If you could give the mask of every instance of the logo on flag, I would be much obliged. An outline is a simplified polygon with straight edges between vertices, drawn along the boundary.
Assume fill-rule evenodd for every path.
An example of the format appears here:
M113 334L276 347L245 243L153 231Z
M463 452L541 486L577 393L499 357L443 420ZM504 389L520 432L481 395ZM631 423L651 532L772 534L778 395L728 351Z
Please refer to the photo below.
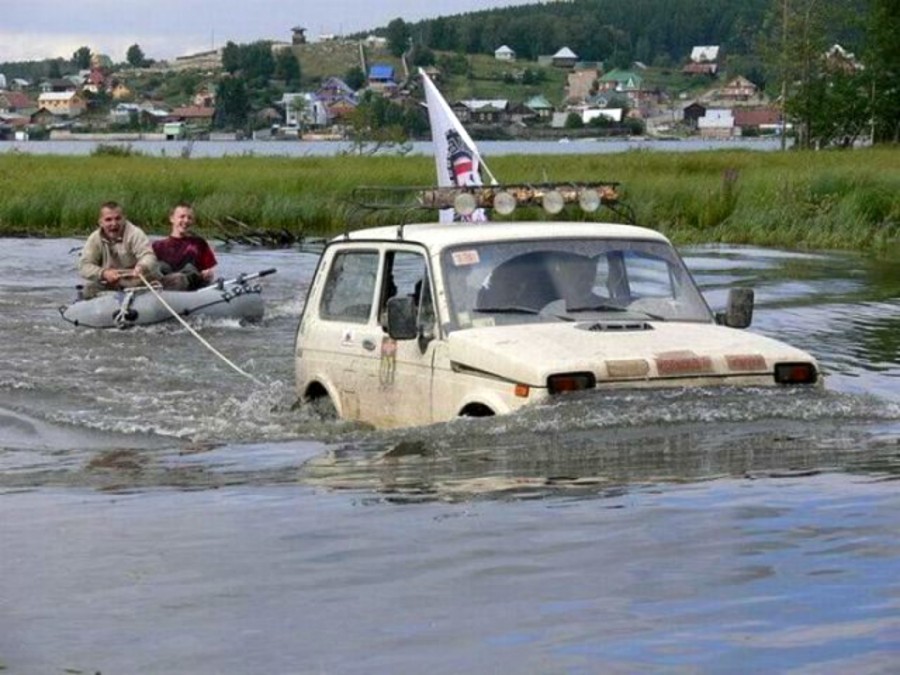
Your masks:
M467 186L480 184L480 177L477 172L477 163L468 147L458 133L454 130L449 130L446 134L448 171L456 186Z

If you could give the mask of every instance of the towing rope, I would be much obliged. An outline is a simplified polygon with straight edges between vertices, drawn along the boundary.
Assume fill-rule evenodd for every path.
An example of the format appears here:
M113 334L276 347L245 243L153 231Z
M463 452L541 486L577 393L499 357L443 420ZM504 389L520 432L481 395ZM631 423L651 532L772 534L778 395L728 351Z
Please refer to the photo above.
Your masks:
M256 385L265 385L260 380L243 370L217 350L206 340L201 336L184 320L182 316L171 307L152 284L140 273L139 278L151 293L156 297L166 310L170 312L195 338L216 356L238 373L254 382Z

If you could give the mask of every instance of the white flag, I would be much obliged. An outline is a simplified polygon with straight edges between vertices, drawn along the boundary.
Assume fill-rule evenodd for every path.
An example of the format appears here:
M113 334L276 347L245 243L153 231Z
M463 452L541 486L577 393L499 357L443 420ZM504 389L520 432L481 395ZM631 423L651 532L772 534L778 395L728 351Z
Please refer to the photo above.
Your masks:
M493 185L496 181L483 161L474 143L432 81L423 70L419 68L419 73L423 80L436 162L438 187L453 187L476 186L483 184L480 171L482 166L490 177ZM472 221L482 221L487 219L483 209L479 209L463 220ZM445 222L454 220L454 214L452 209L441 210L440 221Z

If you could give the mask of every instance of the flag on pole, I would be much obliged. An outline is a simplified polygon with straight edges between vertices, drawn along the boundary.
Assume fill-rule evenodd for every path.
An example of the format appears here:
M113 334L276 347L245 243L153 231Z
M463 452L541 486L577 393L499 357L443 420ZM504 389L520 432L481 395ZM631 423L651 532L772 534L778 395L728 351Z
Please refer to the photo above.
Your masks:
M419 73L423 81L434 150L437 174L437 184L441 187L461 187L482 185L481 169L485 170L493 185L498 183L482 159L474 143L428 75L420 68ZM483 209L478 209L469 216L460 218L469 221L483 221L487 219ZM441 210L440 222L448 222L454 220L453 209Z

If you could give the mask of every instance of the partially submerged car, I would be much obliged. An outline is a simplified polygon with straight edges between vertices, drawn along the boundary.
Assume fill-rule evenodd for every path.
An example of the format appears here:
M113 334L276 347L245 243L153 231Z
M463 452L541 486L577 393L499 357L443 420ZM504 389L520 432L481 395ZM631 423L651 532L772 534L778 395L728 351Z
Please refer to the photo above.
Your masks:
M727 310L714 315L669 239L653 230L626 224L544 221L410 224L357 230L332 239L324 249L300 320L295 347L296 383L301 399L327 401L340 417L386 427L421 425L464 416L499 415L572 391L645 387L813 385L821 381L818 366L812 355L771 338L740 330L751 323L753 297L750 289L732 289Z

